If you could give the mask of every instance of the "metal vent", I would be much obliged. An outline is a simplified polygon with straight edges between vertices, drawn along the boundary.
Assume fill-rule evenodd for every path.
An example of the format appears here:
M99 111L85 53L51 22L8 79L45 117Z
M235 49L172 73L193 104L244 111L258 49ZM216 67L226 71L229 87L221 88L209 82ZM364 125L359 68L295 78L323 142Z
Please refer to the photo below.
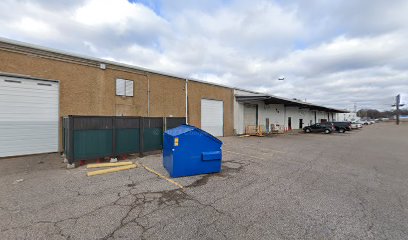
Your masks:
M17 80L11 80L8 79L4 80L5 82L16 83L23 83L21 81Z
M46 83L37 83L37 85L44 86L52 86L52 84Z

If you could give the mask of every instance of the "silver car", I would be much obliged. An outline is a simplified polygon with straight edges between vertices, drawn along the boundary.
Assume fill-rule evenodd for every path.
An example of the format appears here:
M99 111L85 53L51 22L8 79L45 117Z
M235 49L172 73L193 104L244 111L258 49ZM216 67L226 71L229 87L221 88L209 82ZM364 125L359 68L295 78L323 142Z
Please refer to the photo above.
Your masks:
M357 122L351 122L351 128L353 129L357 129L362 128L362 124Z

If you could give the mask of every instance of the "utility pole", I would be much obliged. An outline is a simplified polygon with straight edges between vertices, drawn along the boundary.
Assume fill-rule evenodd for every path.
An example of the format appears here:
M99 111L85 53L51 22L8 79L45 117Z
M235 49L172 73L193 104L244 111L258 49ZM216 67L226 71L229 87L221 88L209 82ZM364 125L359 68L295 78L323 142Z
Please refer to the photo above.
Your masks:
M396 103L393 105L391 105L396 107L396 123L398 126L400 122L400 118L399 114L400 116L399 108L402 106L404 106L404 104L401 104L400 101L400 95L399 93L396 97Z
M399 117L399 113L400 99L400 94L398 94L396 98L396 124L399 125L400 121Z

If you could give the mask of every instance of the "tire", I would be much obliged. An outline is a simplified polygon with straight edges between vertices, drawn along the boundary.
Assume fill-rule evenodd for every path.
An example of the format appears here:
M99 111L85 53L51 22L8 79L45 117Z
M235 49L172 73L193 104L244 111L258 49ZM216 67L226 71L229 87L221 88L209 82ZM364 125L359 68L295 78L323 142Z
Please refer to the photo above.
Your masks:
M339 129L339 133L345 133L345 129L341 128Z
M305 129L305 133L310 133L311 131L311 129L307 128Z
M323 132L326 134L330 134L332 132L328 129L327 129Z

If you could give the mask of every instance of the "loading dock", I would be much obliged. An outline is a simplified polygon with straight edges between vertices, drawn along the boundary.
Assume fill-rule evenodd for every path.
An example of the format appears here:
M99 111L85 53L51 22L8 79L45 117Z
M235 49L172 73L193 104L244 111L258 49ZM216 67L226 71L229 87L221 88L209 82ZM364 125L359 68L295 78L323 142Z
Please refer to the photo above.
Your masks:
M295 99L289 99L266 94L239 89L235 89L234 93L235 97L234 110L234 129L237 134L244 134L247 128L254 125L267 132L282 132L286 130L294 130L301 129L306 125L311 125L323 121L332 121L334 113L345 112L344 110L335 109L313 104Z

